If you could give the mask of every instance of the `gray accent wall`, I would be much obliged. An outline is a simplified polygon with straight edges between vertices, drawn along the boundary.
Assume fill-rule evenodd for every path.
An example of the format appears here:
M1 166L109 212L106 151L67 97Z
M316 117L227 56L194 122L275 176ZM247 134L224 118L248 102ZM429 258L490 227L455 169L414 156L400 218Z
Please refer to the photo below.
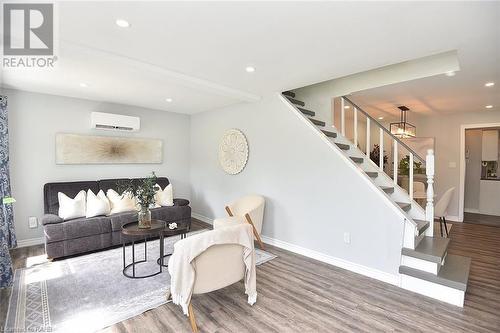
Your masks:
M238 105L194 115L191 119L191 191L193 212L211 219L226 216L224 206L232 200L249 193L258 193L266 197L266 207L262 235L284 242L319 252L325 255L381 271L393 275L398 275L403 234L403 223L391 207L385 204L379 191L370 188L358 171L350 167L305 123L300 119L276 95L255 103ZM247 137L250 149L248 164L242 173L233 176L225 174L218 163L218 145L223 133L230 128L240 129ZM350 233L350 245L344 242L345 232Z
M175 196L190 199L189 173L190 117L186 115L122 105L108 104L79 99L4 89L3 93L8 96L9 104L11 175L13 195L16 199L15 208L15 225L17 236L20 241L39 237L43 235L41 226L35 229L28 229L28 216L40 217L43 213L43 185L48 182L86 180L127 177L142 177L155 170L159 175L168 177L173 184ZM57 132L117 136L157 138L163 140L163 164L94 165L55 165L55 136ZM90 130L90 115L91 111L97 111L136 116L141 117L141 131L133 133Z

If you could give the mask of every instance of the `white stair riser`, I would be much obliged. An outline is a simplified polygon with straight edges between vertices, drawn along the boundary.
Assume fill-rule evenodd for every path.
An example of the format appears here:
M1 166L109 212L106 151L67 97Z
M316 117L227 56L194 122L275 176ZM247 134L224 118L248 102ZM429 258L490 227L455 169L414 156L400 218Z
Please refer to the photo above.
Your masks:
M461 290L456 289L445 286L431 282L412 277L401 273L401 287L407 290L414 292L448 303L459 307L463 307L464 303L465 292Z
M437 275L438 274L441 267L444 262L444 258L442 263L441 264L428 261L420 259L413 257L402 255L401 261L401 265L417 269L423 271L431 273L435 275Z

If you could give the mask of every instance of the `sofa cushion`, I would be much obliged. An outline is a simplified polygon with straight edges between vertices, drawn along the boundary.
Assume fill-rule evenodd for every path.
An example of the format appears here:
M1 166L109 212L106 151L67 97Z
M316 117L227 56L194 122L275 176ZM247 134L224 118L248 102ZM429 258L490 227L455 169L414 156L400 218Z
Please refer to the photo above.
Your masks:
M41 217L41 221L42 225L60 223L64 221L64 220L57 215L51 214L45 214Z
M83 181L79 182L68 182L48 183L44 185L44 213L58 215L59 209L58 192L62 192L69 197L73 198L82 190L86 191L89 189L96 193L98 192L98 182L94 181Z
M184 219L190 218L191 214L191 206L172 206L170 207L160 207L151 209L151 215L153 219L157 219L162 220L168 222L173 222L178 221Z
M111 215L108 217L110 218L112 231L121 231L123 225L127 223L133 222L137 222L138 220L138 216L137 212L122 212L124 213L119 213Z
M45 224L44 229L45 235L48 243L64 240L76 239L82 237L102 234L111 232L110 217L100 216L99 217L87 218L81 218L70 220L55 224Z

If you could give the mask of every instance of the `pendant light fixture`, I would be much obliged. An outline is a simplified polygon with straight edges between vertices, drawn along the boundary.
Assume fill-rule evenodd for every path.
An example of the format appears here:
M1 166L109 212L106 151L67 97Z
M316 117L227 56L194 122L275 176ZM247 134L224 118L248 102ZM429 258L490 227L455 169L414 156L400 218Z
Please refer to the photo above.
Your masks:
M410 109L403 105L398 107L400 110L400 122L392 123L390 125L390 129L391 133L397 137L402 138L411 138L416 136L416 127L413 125L407 122L407 113Z

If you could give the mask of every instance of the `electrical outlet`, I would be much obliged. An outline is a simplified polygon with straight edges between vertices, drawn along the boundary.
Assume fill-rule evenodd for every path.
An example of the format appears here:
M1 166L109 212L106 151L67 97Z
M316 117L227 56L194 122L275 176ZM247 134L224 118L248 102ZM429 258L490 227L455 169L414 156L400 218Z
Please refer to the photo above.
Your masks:
M345 232L344 235L344 241L346 244L350 244L351 240L350 234L349 232Z
M38 226L38 222L37 217L29 217L29 228L37 228Z

